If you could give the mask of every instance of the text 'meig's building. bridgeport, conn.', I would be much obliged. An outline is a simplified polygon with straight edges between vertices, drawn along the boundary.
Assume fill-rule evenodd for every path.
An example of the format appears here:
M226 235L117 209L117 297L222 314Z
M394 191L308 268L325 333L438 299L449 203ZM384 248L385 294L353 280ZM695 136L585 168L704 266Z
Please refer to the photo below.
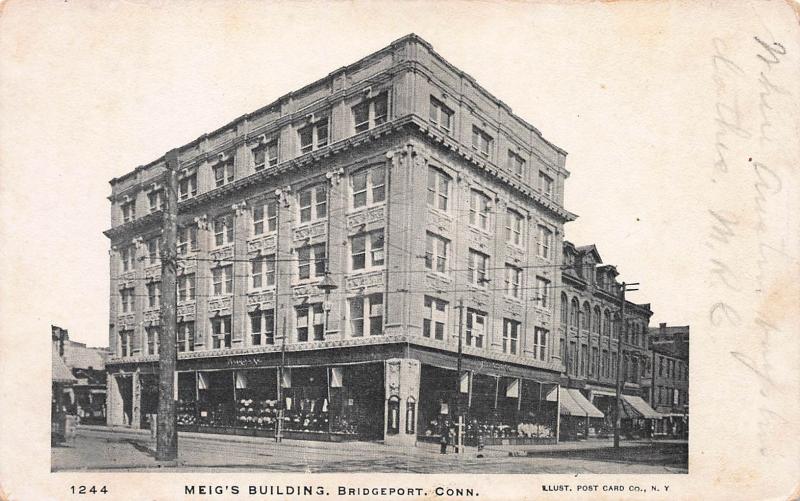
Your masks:
M570 416L560 383L585 389L592 355L607 389L613 388L611 369L618 345L602 322L610 310L587 310L586 334L562 297L578 298L586 284L577 273L563 286L563 225L576 217L563 207L566 154L416 35L410 35L179 148L178 314L178 369L176 391L179 429L272 436L282 405L286 436L336 440L354 438L413 444L419 439L435 439L456 411L467 415L467 438L554 440L560 422ZM164 161L163 157L111 181L110 282L108 424L145 427L157 409L157 386ZM565 377L565 350L574 350L573 377ZM463 341L462 376L457 378L459 330ZM573 394L572 405L587 405Z

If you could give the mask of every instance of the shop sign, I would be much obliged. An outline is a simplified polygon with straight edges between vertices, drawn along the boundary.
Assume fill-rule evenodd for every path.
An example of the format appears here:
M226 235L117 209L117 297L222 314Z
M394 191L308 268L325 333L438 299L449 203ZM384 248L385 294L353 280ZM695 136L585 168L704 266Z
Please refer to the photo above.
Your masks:
M249 367L263 365L266 363L266 359L264 357L256 356L249 356L245 357L232 358L227 359L227 366L232 367Z

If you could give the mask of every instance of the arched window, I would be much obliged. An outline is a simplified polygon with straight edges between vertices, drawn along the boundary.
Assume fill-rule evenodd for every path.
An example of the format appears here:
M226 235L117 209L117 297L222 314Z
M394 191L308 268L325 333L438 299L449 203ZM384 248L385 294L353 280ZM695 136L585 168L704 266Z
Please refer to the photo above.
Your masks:
M608 309L603 312L603 318L602 333L606 336L610 336L611 332L611 319L610 314Z
M600 334L601 317L600 308L597 306L595 306L593 311L592 322L592 332Z
M568 321L568 307L569 307L567 295L563 292L561 295L561 321L562 325L567 325Z
M578 328L578 320L579 314L578 314L580 306L577 298L573 298L571 302L570 313L570 325Z
M591 318L591 308L589 302L584 302L583 309L583 318L581 323L584 330L589 330L590 326Z

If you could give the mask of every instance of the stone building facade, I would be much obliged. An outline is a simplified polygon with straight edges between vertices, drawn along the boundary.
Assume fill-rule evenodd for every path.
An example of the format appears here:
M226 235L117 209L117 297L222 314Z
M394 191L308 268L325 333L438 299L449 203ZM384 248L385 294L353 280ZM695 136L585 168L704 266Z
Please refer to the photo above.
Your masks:
M471 432L510 436L524 423L541 436L555 431L558 385L562 368L559 320L563 225L576 217L563 208L566 155L469 76L448 63L418 36L410 35L179 148L178 385L179 426L267 434L282 407L287 430L332 439L356 435L399 443L436 436L456 408L469 410ZM109 423L144 427L157 407L154 394L160 324L160 247L165 159L161 158L111 181L109 344ZM464 377L455 376L461 332ZM317 287L324 278L337 287L328 293Z

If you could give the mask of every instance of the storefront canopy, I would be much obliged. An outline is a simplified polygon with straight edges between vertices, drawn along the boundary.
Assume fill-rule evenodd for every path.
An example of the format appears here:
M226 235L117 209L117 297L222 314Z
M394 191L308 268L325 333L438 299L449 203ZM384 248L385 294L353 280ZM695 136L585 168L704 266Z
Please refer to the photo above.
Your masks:
M583 410L585 415L592 418L604 418L604 414L598 409L587 399L583 395L579 390L575 389L569 389L568 392L574 400Z
M622 397L624 402L628 405L625 410L631 418L658 419L662 418L662 415L654 410L641 397L623 394Z

